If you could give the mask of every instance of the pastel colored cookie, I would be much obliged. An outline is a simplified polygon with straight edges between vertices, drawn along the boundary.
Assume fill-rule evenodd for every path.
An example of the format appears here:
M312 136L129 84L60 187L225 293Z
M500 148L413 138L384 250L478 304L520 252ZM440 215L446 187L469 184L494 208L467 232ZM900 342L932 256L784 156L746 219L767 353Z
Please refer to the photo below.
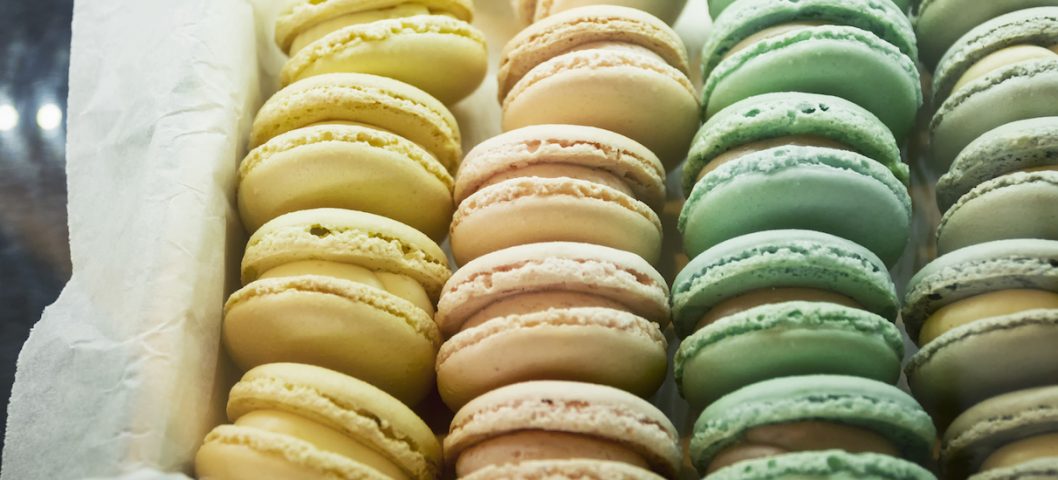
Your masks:
M683 168L682 184L685 195L689 195L694 185L702 176L725 162L753 152L783 145L828 146L857 152L884 165L904 184L909 183L909 168L902 160L897 142L890 131L872 114L861 107L839 97L793 92L782 92L754 96L735 103L712 116L699 130L693 141L687 161Z
M658 156L669 170L684 159L687 146L698 125L696 91L687 76L689 69L686 50L679 36L667 25L655 17L635 9L606 5L575 8L546 18L530 26L511 39L505 47L501 58L498 80L504 131L539 124L571 124L592 126L622 134L644 145Z
M1054 171L1026 172L1011 173L982 183L963 196L945 214L938 225L937 236L938 252L942 254L972 245L996 240L1026 238L1058 240L1058 169Z
M392 220L361 212L331 209L299 211L279 217L259 229L250 239L242 264L243 288L233 293L226 303L222 334L227 350L237 366L244 369L271 362L293 362L317 365L343 372L373 384L411 405L417 403L433 385L435 354L440 345L440 335L432 317L438 292L450 273L444 252L424 234Z
M665 377L667 343L661 329L668 324L667 287L658 273L643 260L626 252L585 244L547 243L515 247L478 258L461 268L445 287L436 318L444 333L451 336L443 345L437 357L438 388L445 403L454 410L481 394L504 385L531 380L573 380L609 385L645 397L655 392Z
M680 466L680 454L676 429L662 412L643 399L614 388L586 383L551 381L537 381L516 384L494 390L473 400L456 413L444 443L446 462L461 477L488 467L537 460L610 460L649 470L671 478Z
M454 259L462 264L487 253L519 244L553 241L574 241L604 245L633 252L652 262L660 257L662 230L657 212L665 198L664 169L655 155L641 145L621 135L590 127L566 125L542 125L518 129L487 140L469 152L457 176L455 198L459 205L451 226L451 242Z
M709 480L769 480L792 479L833 480L855 479L866 480L936 480L935 476L927 470L913 463L889 456L867 453L853 454L840 450L825 450L784 454L755 460L746 461L720 470L709 476Z
M1007 123L983 134L961 151L947 173L940 177L936 186L937 200L941 213L945 212L961 198L978 185L1001 176L1020 171L1034 171L1046 169L1058 169L1058 117L1041 117Z
M870 111L890 129L897 140L902 141L909 135L922 100L921 87L914 55L914 39L907 19L890 2L881 0L863 0L852 2L833 0L790 1L756 0L740 0L729 7L716 19L716 28L705 47L702 61L705 78L702 94L703 116L709 118L728 106L751 96L774 92L804 92L831 95L844 98Z
M278 363L259 366L247 372L232 389L227 405L227 417L234 424L217 426L207 435L195 458L195 469L198 477L222 480L273 478L327 479L382 479L401 478L426 480L437 478L442 466L441 446L426 424L401 402L367 383L323 368L300 364Z
M674 23L685 6L686 0L511 0L512 7L523 22L528 24L569 9L584 6L606 4L639 9L651 14L670 24Z
M1028 475L1022 477L1012 476L1013 471L1035 462L1037 468L1046 464L1051 471L1058 469L1058 386L1043 387L1012 392L988 399L972 407L958 417L945 432L941 452L943 471L952 478L965 478L974 474L986 474L991 477L1018 478L1034 478Z
M930 123L932 155L930 159L932 168L939 172L945 171L964 148L981 135L1004 124L1023 119L1058 115L1058 108L1051 102L1037 100L1058 95L1058 53L1053 49L1058 43L1058 8L1044 7L1013 12L990 20L976 27L956 42L938 65L934 85L934 104L939 106Z
M993 470L970 477L970 480L1047 480L1058 477L1058 462L1053 458L1047 458L1024 463L1012 467Z
M836 375L810 375L778 378L754 384L727 395L703 410L695 424L690 445L690 457L699 472L706 475L725 467L736 468L745 461L799 451L843 449L851 453L874 453L908 459L918 463L929 462L935 431L929 417L911 397L892 385L862 378Z
M709 0L708 4L711 16L715 19L717 17L728 7L739 0ZM899 8L901 12L907 12L910 4L912 0L891 0L891 2Z
M909 359L906 369L911 390L933 416L938 426L944 427L961 412L984 399L1010 391L1050 384L1058 377L1058 358L1053 347L1058 337L1058 240L996 240L960 249L934 260L914 276L909 283L902 315L908 334L923 348Z
M754 232L778 229L806 229L832 234L862 245L882 259L886 265L893 265L901 255L909 238L911 203L907 188L881 163L853 152L821 147L781 146L747 154L723 164L708 173L695 184L679 216L678 227L683 236L685 251L692 257L728 239Z
M380 129L354 124L322 124L292 130L272 138L250 152L240 165L237 194L240 216L247 230L253 232L268 221L285 213L316 208L340 208L368 212L391 218L420 230L436 240L444 239L454 209L451 197L454 180L443 165L424 149L403 137Z
M663 477L644 469L615 461L578 459L576 460L540 460L498 465L491 465L480 469L471 474L461 478L465 480L488 480L500 478L514 480L661 480Z
M462 155L460 130L455 118L443 104L422 90L396 80L367 74L337 73L316 76L285 87L268 99L255 116L251 132L250 147L256 147L275 137L291 130L322 123L340 123L345 122L363 124L386 130L414 142L430 153L451 172L455 172Z
M280 79L284 86L315 75L340 72L366 73L390 77L419 87L447 104L455 103L475 90L484 77L487 69L487 55L484 34L471 25L472 5L469 0L428 0L408 2L393 0L343 0L335 1L297 0L289 5L277 20L276 39L281 49L291 57L282 69Z
M970 0L913 0L912 5L912 12L922 60L928 68L933 68L954 43L977 26L991 19L1013 11L1043 6L1058 6L1056 0L992 0L988 1Z

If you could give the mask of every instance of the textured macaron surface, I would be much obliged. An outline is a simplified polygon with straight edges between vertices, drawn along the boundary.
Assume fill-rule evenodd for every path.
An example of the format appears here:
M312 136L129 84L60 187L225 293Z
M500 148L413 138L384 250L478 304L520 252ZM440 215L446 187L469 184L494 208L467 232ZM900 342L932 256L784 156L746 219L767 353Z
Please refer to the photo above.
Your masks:
M1058 460L1052 457L1033 460L1010 467L995 469L973 475L968 480L1046 480L1058 477Z
M1058 171L1042 171L1038 172L1017 172L1008 174L983 182L961 197L941 218L937 232L938 251L943 254L963 247L995 240L1025 238L1058 240L1058 193Z
M462 478L466 480L486 480L499 479L524 480L660 480L664 478L647 470L619 462L601 460L574 459L570 460L532 460L500 465L488 466Z
M909 167L902 162L897 142L890 131L874 115L857 105L839 97L795 92L779 92L751 97L729 106L710 118L699 130L693 141L683 172L683 187L685 195L690 193L701 170L713 159L728 150L754 141L791 136L808 136L825 138L839 143L888 167L897 178L906 184L909 180Z
M840 479L885 480L935 480L935 476L927 470L913 463L889 456L869 453L852 454L841 450L828 450L791 453L740 462L710 474L709 480L778 480L789 479L836 480Z
M934 67L946 52L962 37L976 27L994 18L1010 12L1034 7L1051 6L1058 6L1054 0L1000 0L967 2L963 0L918 0L912 3L912 13L921 59L928 69Z

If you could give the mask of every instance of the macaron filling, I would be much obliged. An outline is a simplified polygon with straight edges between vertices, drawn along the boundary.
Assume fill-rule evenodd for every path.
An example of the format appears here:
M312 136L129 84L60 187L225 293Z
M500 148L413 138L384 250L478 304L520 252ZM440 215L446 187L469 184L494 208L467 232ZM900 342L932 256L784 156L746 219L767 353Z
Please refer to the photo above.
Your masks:
M814 27L828 25L828 22L816 21L804 21L800 22L788 22L762 29L743 39L728 50L721 60L726 60L739 52L747 49L756 44L766 40L784 35L793 32L803 30Z
M696 177L696 181L700 180L713 171L725 164L747 155L777 147L790 146L808 146L830 148L849 151L854 151L845 144L821 136L809 135L791 135L755 141L743 144L723 152L710 160L700 171Z
M468 318L461 326L459 331L463 331L480 325L492 319L514 315L521 315L545 311L556 308L598 307L607 308L633 313L628 307L614 300L601 296L586 293L545 290L508 296L502 298L486 306Z
M351 281L384 291L406 300L430 315L434 315L434 306L422 285L412 278L402 274L380 271L374 271L357 265L323 260L307 260L283 264L268 270L261 275L259 279L308 275L318 275L332 277Z
M650 470L649 464L643 456L632 449L616 442L588 435L555 431L533 430L522 430L491 438L466 449L459 456L455 464L457 476L462 477L491 465L501 465L536 460L552 460L591 459L621 462Z
M976 62L963 73L952 89L952 93L974 81L1000 69L1017 64L1030 61L1049 59L1058 59L1058 45L1047 46L1027 45L1015 45L990 53Z
M372 448L336 430L298 415L278 410L265 409L253 411L242 416L234 422L235 426L258 429L288 436L307 442L322 450L343 456L372 468L395 479L410 480L409 476L395 463Z
M828 302L859 309L863 308L860 304L848 296L815 288L781 287L775 288L754 290L719 302L707 311L698 322L695 327L696 331L723 318L763 305L794 301Z
M813 451L837 449L853 453L874 453L899 457L901 452L890 440L875 432L864 428L823 421L801 421L760 426L748 429L739 441L720 450L709 463L706 473L712 473L722 468L744 461L801 451Z
M572 178L592 182L613 188L634 198L635 194L627 182L607 170L566 163L540 163L502 172L491 177L479 186L479 190L509 179L527 177L556 178Z
M1058 461L1058 432L1027 437L1002 446L987 457L981 466L980 471L985 471L1003 468L1012 467L1035 460L1046 458L1054 458Z
M960 300L944 306L929 316L923 325L919 337L919 345L925 345L945 333L958 327L989 318L1037 309L1058 309L1058 292L1030 289L1008 289L985 293Z
M291 44L288 54L293 55L309 44L324 37L333 32L349 26L364 24L380 20L415 16L420 15L445 15L454 17L451 13L444 11L432 10L425 5L413 2L409 2L390 7L350 13L333 18L325 20L308 27L295 36Z
M1010 173L1019 172L1023 172L1027 173L1038 172L1053 171L1058 172L1058 164L1054 164L1052 165L1045 165L1015 170Z

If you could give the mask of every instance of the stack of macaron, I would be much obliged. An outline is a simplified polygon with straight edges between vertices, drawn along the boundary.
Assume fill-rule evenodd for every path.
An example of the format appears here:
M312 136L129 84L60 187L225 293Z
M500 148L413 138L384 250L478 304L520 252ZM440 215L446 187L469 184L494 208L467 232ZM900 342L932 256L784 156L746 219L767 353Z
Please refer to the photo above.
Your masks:
M237 196L240 217L250 236L242 261L241 288L230 296L224 307L222 341L233 363L246 373L231 391L226 412L234 425L219 425L206 439L195 461L198 474L210 478L436 478L443 467L439 441L412 408L434 391L434 363L442 338L433 317L440 293L451 272L446 254L438 244L446 236L453 211L454 175L462 156L459 126L446 106L470 94L484 79L487 55L483 34L471 25L471 0L295 0L279 16L274 33L277 45L290 57L281 73L282 88L262 106L253 123L249 153L239 165Z

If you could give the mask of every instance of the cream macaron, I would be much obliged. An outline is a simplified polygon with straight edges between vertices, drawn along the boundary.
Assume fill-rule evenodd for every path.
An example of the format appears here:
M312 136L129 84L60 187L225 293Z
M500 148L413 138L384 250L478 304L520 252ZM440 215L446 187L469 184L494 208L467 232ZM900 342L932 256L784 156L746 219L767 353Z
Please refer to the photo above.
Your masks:
M651 14L672 25L685 7L686 0L511 0L511 4L519 18L525 23L531 23L566 10L583 6L604 4L621 6L639 9Z

